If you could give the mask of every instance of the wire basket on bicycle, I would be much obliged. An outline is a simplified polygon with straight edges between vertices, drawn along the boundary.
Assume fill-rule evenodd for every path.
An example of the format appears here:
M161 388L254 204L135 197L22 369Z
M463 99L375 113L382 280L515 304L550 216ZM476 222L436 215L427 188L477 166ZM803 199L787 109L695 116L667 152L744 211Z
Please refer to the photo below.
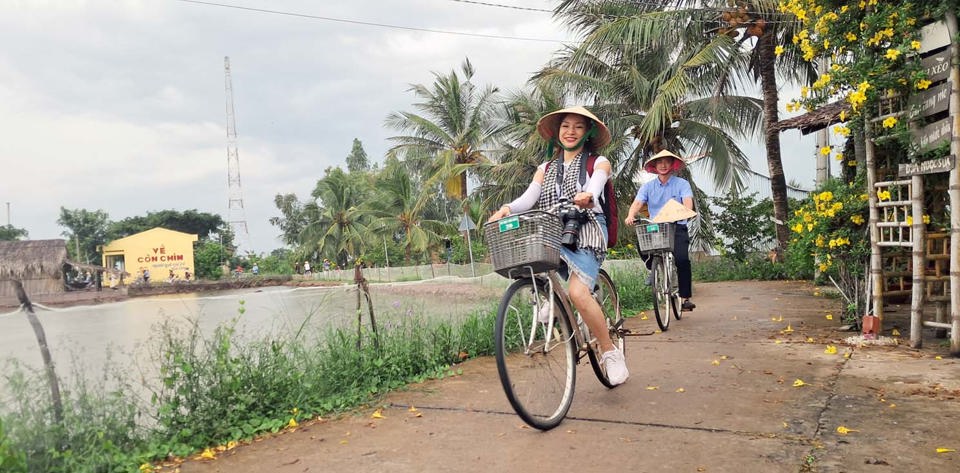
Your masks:
M667 223L637 223L635 226L638 243L638 249L640 253L648 253L663 250L673 251L674 247L675 223L669 222Z
M561 227L559 217L552 213L540 210L532 210L507 217L484 225L484 234L495 272L507 278L517 278L528 274L515 269L530 266L535 273L557 269L560 265Z

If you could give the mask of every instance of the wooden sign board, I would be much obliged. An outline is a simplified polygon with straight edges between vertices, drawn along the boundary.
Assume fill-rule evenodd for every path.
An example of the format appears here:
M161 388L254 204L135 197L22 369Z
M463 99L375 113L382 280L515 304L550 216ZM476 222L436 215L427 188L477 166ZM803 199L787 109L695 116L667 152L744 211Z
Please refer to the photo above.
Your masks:
M951 139L952 135L952 118L948 117L918 129L912 130L911 131L913 141L919 146L921 152L925 152L937 147Z
M942 158L924 161L919 163L913 163L899 164L898 169L898 175L901 177L925 174L930 174L951 171L955 165L955 158L953 154Z
M921 118L948 110L951 91L951 83L948 81L923 91L911 98L911 105L918 106L920 109L917 116Z
M950 50L944 50L921 59L921 64L926 74L928 80L935 83L948 78L950 70Z
M923 54L930 51L950 45L950 36L944 21L940 21L924 26L921 30L921 47L919 53Z

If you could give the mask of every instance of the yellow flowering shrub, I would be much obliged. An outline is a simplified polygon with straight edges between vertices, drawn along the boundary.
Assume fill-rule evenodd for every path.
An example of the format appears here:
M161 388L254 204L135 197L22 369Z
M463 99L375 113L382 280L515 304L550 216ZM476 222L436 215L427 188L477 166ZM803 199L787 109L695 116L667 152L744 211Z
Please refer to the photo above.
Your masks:
M831 180L820 191L811 193L809 199L802 202L794 212L789 224L792 233L791 243L787 252L789 264L834 276L835 280L852 280L849 276L862 276L864 264L869 256L869 236L866 224L867 210L867 201L861 198L863 182L845 184L838 180Z

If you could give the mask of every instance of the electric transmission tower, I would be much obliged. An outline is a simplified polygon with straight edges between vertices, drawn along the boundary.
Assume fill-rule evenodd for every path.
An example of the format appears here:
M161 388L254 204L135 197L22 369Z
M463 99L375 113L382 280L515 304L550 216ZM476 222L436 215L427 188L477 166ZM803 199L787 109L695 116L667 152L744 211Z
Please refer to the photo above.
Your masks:
M227 130L228 191L228 209L229 213L228 222L234 234L235 242L239 253L240 249L250 250L249 245L249 235L244 208L239 167L239 159L237 145L237 138L229 57L224 58L225 76Z

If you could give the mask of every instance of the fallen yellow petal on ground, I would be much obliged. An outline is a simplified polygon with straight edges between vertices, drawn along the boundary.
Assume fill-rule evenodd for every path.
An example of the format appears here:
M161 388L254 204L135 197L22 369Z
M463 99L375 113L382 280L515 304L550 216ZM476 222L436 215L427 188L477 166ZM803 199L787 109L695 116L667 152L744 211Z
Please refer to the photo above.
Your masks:
M829 314L825 315L826 320L833 320L833 316L832 314Z
M827 345L826 350L825 348L824 353L829 354L836 354L837 352L837 347L832 345Z
M715 360L712 361L712 365L717 366L720 364L720 361L715 359Z
M685 389L681 387L682 388L677 388L676 391L677 393L681 393L685 392Z
M211 448L206 448L198 457L198 459L207 460L212 460L216 458L216 456L214 452Z
M802 380L798 378L793 383L793 387L801 387L806 385L806 383Z
M647 385L646 390L656 390L660 388L657 386L648 386Z
M855 429L851 429L841 425L842 426L838 426L836 430L839 434L844 435L845 435L851 432L857 432L859 431Z
M938 447L936 450L937 453L947 453L954 452L957 450L950 448Z
M376 409L371 416L371 418L378 419L382 419L386 417L384 415L383 417L382 411L381 409Z
M891 336L897 337L902 335L901 334L898 329L893 329L891 332Z
M293 418L291 418L287 426L290 428L294 428L298 426L298 425L297 421Z
M411 405L408 409L409 412L415 412L419 411L415 408L416 407Z
M788 326L781 332L786 333L791 333L794 331L789 323Z

